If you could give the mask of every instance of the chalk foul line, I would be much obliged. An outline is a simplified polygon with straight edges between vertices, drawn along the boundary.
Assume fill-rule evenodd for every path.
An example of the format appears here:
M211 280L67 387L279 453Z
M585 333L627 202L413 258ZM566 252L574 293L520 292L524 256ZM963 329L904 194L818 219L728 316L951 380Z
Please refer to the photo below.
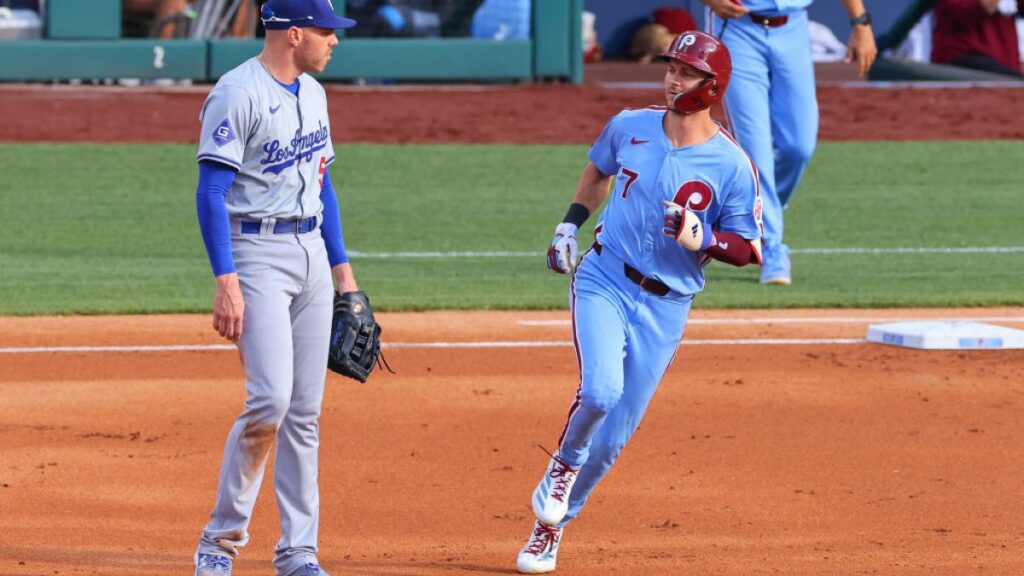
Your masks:
M220 351L237 349L234 345L154 345L152 346L62 346L16 347L0 348L0 354L63 353L144 353L167 352ZM382 347L390 349L436 349L440 348L459 349L571 347L574 343L567 341L472 341L464 342L450 341L428 342L385 342ZM682 346L755 345L843 345L868 343L864 338L828 338L806 339L767 338L763 339L684 339Z
M797 248L790 249L790 254L823 255L863 254L872 255L925 254L995 254L1024 253L1024 246L977 246L973 247L896 247L874 248L869 247ZM527 251L428 251L374 252L348 251L351 257L365 259L396 259L409 258L436 259L459 258L540 258L545 256L543 252Z
M1024 316L996 316L992 317L965 317L937 318L907 317L770 317L710 319L692 318L687 319L687 326L698 325L722 325L795 324L862 324L882 322L897 322L920 321L947 322L951 321L970 322L989 322L1024 323ZM518 320L518 325L536 327L569 326L572 322L568 319L553 319L549 320Z

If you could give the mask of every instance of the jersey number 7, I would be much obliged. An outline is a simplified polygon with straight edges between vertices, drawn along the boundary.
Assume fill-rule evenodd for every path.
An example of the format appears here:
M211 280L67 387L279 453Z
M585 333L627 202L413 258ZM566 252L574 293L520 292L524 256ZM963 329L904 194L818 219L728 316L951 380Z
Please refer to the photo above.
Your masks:
M626 198L630 188L634 182L638 179L639 175L638 173L627 168L623 167L622 170L623 175L627 176L627 180L623 187L623 190L621 194L621 198Z

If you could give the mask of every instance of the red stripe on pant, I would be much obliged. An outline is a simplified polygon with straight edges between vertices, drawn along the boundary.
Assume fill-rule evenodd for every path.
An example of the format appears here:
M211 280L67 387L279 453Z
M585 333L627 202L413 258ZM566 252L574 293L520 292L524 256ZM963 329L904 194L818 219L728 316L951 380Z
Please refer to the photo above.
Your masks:
M565 425L559 438L556 449L560 449L569 427L572 417L579 407L581 402L581 397L583 377L582 370L582 356L577 335L576 314L576 307L575 274L571 283L572 307L571 318L574 348L578 365L579 383L574 400L569 409Z

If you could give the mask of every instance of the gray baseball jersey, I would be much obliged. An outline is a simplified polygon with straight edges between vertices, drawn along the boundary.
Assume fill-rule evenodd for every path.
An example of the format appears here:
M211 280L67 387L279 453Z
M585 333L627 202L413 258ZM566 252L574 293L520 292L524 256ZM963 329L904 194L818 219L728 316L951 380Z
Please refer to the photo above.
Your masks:
M307 73L299 76L300 88L297 98L282 87L255 57L222 76L209 95L200 114L202 128L198 158L218 161L238 169L237 176L227 198L228 214L234 218L261 219L266 218L299 219L317 215L323 210L319 197L324 170L336 158L331 140L325 93L321 85Z
M291 574L305 564L316 562L319 507L318 472L319 419L325 380L334 290L327 253L319 227L277 226L281 220L299 220L321 215L322 177L327 165L334 159L324 90L310 75L300 75L298 96L276 81L255 57L226 74L212 90L200 114L202 129L198 160L213 160L237 168L237 174L225 200L232 226L231 249L245 305L243 331L238 343L246 378L246 400L242 412L228 434L213 511L199 541L198 554L234 557L248 541L248 528L271 446L276 442L274 488L280 514L282 535L276 547L274 563L279 574Z

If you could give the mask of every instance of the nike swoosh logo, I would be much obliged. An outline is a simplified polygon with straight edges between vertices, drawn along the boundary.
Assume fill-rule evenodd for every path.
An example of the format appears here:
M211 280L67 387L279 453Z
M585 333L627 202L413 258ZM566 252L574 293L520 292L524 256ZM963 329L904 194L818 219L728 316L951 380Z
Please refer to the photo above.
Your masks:
M719 248L723 250L727 250L729 245L727 242L719 242L718 245Z
M275 114L281 107L280 103L278 106L270 108L270 112L271 114Z
M629 142L633 145L643 144L649 142L649 140L639 140L635 138L637 137L632 137L631 141Z

